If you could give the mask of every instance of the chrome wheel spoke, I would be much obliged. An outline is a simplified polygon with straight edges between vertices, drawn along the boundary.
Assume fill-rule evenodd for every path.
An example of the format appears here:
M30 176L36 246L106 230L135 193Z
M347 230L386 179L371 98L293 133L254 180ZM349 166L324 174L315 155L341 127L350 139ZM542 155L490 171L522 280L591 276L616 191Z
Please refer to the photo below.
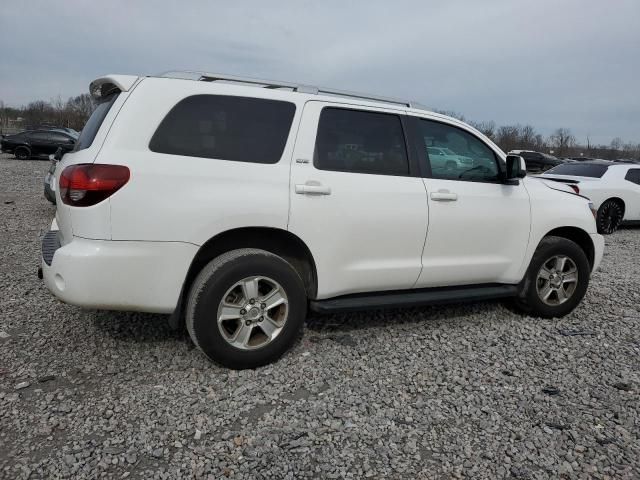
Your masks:
M282 327L277 325L272 319L267 316L265 316L263 321L257 325L269 339L273 338L274 333L279 333L279 331Z
M549 283L539 290L539 294L540 296L543 300L547 300L550 296L553 291L552 287L551 287Z
M572 271L563 275L563 284L566 283L573 283L577 282L578 278L578 276L577 271Z
M257 298L259 293L259 278L256 277L250 278L243 281L242 280L241 287L246 301Z
M556 290L556 292L559 304L560 303L562 303L568 299L568 297L567 293L564 288L564 286L562 286Z
M540 271L539 274L539 278L546 280L550 280L549 279L552 274L552 272L545 266L543 266Z
M221 322L228 320L241 319L241 307L228 304L223 304L221 308L220 312L218 316L218 321Z
M561 256L557 257L556 258L556 268L557 272L563 272L566 265L567 259L567 257Z
M247 325L240 321L240 325L237 331L231 340L231 343L235 344L241 348L245 348L247 347L254 327L253 324Z
M266 310L269 310L273 308L286 302L286 298L282 294L279 288L275 288L262 300L266 305Z

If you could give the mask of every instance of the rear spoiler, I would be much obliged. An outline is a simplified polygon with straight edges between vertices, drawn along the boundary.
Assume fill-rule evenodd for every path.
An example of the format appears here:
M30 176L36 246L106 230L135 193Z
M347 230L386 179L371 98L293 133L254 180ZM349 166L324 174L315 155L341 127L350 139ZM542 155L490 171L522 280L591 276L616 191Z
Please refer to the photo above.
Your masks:
M89 90L92 97L96 100L100 100L113 93L127 91L133 87L140 77L132 75L107 75L97 79L90 83Z
M556 178L544 176L542 176L543 179L551 181L564 183L569 184L579 184L580 182L581 181L567 178Z

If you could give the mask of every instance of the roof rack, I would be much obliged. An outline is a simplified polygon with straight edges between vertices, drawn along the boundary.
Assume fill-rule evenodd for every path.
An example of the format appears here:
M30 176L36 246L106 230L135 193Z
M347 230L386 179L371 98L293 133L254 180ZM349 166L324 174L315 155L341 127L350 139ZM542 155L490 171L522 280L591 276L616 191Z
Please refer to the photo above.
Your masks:
M169 71L159 75L160 77L186 79L190 80L214 82L215 81L222 81L246 84L260 86L271 89L288 88L295 92L311 94L323 94L332 95L401 105L405 107L424 109L424 107L418 103L390 97L380 96L348 91L315 86L295 83L254 78L250 77L195 71Z

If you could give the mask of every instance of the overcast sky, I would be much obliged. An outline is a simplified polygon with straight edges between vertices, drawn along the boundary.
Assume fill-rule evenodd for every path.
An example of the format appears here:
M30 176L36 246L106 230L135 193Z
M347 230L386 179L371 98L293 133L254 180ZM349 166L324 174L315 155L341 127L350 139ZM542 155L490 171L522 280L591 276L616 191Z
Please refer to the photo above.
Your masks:
M616 135L627 141L640 142L640 0L542 0L302 1L71 1L4 1L0 11L0 99L15 107L33 100L66 97L87 91L90 80L106 73L152 74L175 69L192 69L288 80L413 99L432 108L457 111L474 120L493 120L500 124L514 123L531 124L546 136L557 127L569 127L581 143L589 134L591 141L607 143Z

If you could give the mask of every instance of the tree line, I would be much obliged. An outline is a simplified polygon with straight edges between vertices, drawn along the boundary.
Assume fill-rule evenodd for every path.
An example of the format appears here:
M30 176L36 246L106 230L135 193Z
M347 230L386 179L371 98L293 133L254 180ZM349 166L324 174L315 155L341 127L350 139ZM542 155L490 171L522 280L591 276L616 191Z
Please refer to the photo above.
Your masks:
M69 98L65 101L60 96L49 101L39 100L31 102L24 106L17 108L7 106L0 99L0 133L14 133L30 128L36 128L40 126L54 126L71 128L80 131L95 108L95 103L90 94L83 94Z
M620 138L614 138L609 145L593 145L587 136L586 143L579 143L569 128L557 128L548 138L537 132L534 126L517 124L499 126L493 121L469 121L462 115L456 112L436 110L436 112L457 118L470 124L487 136L506 152L515 149L533 150L552 154L558 157L587 157L609 159L640 159L640 143L625 142ZM64 101L60 96L49 101L37 100L18 108L8 107L0 99L0 133L13 133L29 128L35 128L39 126L51 126L68 127L80 131L95 108L96 104L90 94L81 94Z
M468 123L491 139L505 152L516 149L525 150L531 150L552 154L557 157L582 157L606 159L612 160L617 159L633 159L640 160L640 143L625 142L619 137L614 138L609 145L592 144L588 136L584 143L580 143L568 128L558 128L550 135L546 137L536 131L535 126L519 124L499 126L493 121L474 121L466 120L464 116L456 112L436 110L436 112L457 118Z

